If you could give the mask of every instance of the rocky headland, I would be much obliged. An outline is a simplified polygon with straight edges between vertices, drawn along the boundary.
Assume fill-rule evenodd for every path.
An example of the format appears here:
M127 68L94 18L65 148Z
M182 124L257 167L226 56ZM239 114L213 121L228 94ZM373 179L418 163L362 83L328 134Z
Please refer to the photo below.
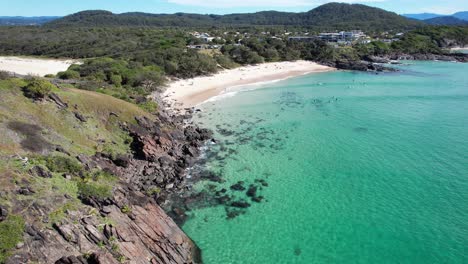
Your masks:
M458 53L447 53L443 54L425 53L405 54L407 53L392 53L382 56L365 56L359 60L351 59L341 59L333 61L322 61L321 64L339 69L346 70L360 71L377 72L393 72L398 71L397 69L383 65L384 64L397 63L402 60L410 60L433 61L449 61L460 62L464 63L468 62L468 54Z
M30 98L25 95L25 80L5 77L0 82L1 103L0 108L0 129L5 138L0 141L1 151L1 182L4 187L0 193L0 233L2 237L0 262L13 263L201 263L201 254L197 246L184 233L167 213L173 211L181 212L171 207L167 198L187 190L186 171L200 155L200 148L213 137L210 131L190 125L187 121L191 114L168 114L163 109L154 114L145 113L133 105L108 96L66 87L55 87L53 92L41 98ZM17 107L29 110L17 113Z

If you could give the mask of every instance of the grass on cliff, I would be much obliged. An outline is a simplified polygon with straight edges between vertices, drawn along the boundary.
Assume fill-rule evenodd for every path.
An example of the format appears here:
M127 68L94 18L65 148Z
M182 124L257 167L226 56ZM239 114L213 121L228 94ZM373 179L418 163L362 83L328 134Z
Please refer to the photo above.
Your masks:
M80 199L91 196L104 199L111 196L113 187L117 184L118 178L108 173L99 171L88 171L74 158L80 154L93 155L97 152L103 152L112 155L129 152L131 140L127 132L122 129L123 124L135 123L135 117L155 118L139 106L117 99L111 96L95 92L75 89L69 86L60 88L55 87L51 91L59 96L69 107L60 109L51 99L35 100L26 97L22 89L28 84L27 80L15 78L0 79L0 185L3 193L0 197L0 203L7 208L11 213L7 220L0 223L0 263L4 263L23 235L24 222L49 229L53 223L69 218L68 211L89 211L89 207L83 204ZM37 165L51 172L52 178L43 178L31 175L30 169ZM34 191L27 195L21 195L16 191L26 187ZM75 114L78 113L86 118L86 122L81 122ZM57 145L62 148L61 153L55 150ZM38 217L37 208L42 211ZM27 158L27 162L20 160Z
M12 249L14 249L17 244L22 241L24 229L25 222L21 216L13 215L9 215L4 221L0 222L0 263L5 263L8 258L11 254Z
M95 171L95 172L88 174L85 178L78 182L78 193L80 198L85 199L93 198L102 199L110 198L112 195L112 191L113 187L118 180L115 176L108 172L102 171Z
M127 133L121 129L121 124L135 123L135 116L145 116L151 119L151 115L136 105L99 93L71 88L58 89L54 91L62 100L68 104L68 109L59 109L56 104L48 100L37 102L25 97L21 89L28 83L24 80L14 78L6 80L0 80L0 96L1 100L0 109L0 134L6 135L0 138L0 155L24 154L26 152L21 143L28 140L28 136L20 131L12 131L8 125L13 122L38 126L36 133L50 143L60 145L74 155L83 153L91 156L97 151L105 151L113 153L125 153L129 151L129 138ZM74 113L78 113L87 118L87 122L79 122Z

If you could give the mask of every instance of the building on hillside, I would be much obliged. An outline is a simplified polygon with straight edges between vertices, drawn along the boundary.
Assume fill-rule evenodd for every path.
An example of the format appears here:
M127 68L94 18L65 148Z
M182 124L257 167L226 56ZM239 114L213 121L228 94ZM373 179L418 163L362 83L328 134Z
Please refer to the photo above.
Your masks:
M341 38L342 40L342 35L339 33L320 33L318 36L318 38L326 42L338 42Z
M216 49L221 49L222 46L220 45L211 45L205 44L201 44L199 45L188 45L187 48L192 49L202 50L213 49L211 50Z
M381 42L388 43L388 44L401 40L397 38L396 38L392 38L394 39L380 39Z
M288 37L288 41L292 41L305 42L311 42L318 39L317 37L311 36L313 37L309 36L294 36L292 37Z
M368 44L372 42L372 39L369 37L365 37L360 39L357 41L361 44Z
M218 37L213 37L208 34L209 33L204 33L194 32L192 33L191 34L191 35L205 42L210 42L214 40L215 39L221 39Z
M336 33L320 33L317 37L326 42L336 42L340 43L353 42L366 37L366 36L362 31L356 30L352 30L354 31L343 31Z

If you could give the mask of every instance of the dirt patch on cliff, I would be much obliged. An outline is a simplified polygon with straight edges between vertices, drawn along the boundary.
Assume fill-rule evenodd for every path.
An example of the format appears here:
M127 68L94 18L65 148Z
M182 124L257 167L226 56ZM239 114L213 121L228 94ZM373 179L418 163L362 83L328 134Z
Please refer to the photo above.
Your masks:
M47 141L44 138L40 133L43 129L40 126L17 121L12 121L8 123L8 128L14 131L23 135L24 137L20 143L23 149L28 150L34 152L41 152L45 150L51 149L52 145Z

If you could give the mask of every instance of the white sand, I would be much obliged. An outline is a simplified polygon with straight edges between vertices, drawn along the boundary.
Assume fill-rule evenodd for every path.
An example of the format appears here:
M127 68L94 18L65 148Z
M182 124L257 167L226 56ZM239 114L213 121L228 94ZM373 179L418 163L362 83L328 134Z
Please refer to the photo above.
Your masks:
M336 69L317 64L309 61L297 61L293 62L264 63L259 65L242 67L229 70L225 70L211 76L206 76L189 79L175 81L170 83L163 95L165 100L175 108L181 108L192 107L206 101L211 98L233 90L229 88L285 79L310 73L331 71Z
M43 76L49 74L57 74L58 72L67 70L69 66L75 63L79 63L77 61L69 60L40 59L33 58L19 57L0 57L0 70L14 73L22 75L29 75Z

